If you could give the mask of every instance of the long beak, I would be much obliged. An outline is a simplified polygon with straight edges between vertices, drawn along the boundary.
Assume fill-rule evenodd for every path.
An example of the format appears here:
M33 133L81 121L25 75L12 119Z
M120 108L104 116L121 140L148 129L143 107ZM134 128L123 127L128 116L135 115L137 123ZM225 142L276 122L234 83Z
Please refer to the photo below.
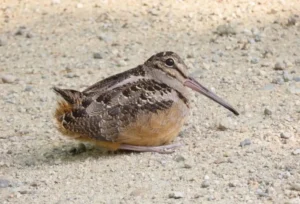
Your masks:
M216 95L203 86L193 78L191 77L189 77L184 83L184 85L206 96L214 101L218 103L235 114L235 115L239 115L239 114L232 106Z

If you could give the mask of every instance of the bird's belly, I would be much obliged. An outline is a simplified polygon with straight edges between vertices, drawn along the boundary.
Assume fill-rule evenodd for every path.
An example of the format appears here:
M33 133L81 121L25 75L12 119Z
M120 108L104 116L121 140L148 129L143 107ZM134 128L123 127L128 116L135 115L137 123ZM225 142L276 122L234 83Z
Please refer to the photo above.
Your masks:
M142 146L158 146L170 143L179 133L187 117L189 110L187 106L182 102L176 103L167 110L159 111L156 113L141 113L137 118L134 123L129 125L121 131L118 137L117 142L125 144L135 145Z

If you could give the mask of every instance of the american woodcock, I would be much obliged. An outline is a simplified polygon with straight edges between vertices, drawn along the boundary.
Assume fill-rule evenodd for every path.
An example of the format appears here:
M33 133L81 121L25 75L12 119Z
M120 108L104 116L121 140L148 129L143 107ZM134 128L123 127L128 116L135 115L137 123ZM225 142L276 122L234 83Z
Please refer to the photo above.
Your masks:
M113 150L122 149L136 151L168 152L179 146L176 144L170 144L179 133L188 115L190 107L187 87L199 92L228 109L236 115L239 114L233 107L210 91L199 83L193 78L188 76L187 67L181 58L175 52L161 52L151 57L143 64L124 72L107 78L87 88L83 92L67 89L62 89L54 87L54 91L64 99L58 101L58 106L55 113L55 117L58 124L58 130L63 134L79 140L92 142L100 146Z

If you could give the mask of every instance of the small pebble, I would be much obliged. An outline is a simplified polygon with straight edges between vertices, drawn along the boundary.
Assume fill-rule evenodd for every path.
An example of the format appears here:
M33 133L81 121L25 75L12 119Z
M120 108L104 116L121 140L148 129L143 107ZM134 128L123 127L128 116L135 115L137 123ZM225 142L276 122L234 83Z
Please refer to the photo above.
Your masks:
M262 197L269 197L269 195L261 189L257 189L256 191L257 195L261 196Z
M252 34L255 35L259 35L260 34L260 30L257 28L255 27L251 29Z
M117 66L120 67L124 67L128 64L123 60L119 60L117 63Z
M22 26L20 27L19 27L17 31L15 33L16 36L19 36L24 34L25 29L26 28Z
M286 68L288 68L293 67L293 63L292 62L288 60L284 60L283 63L285 64Z
M275 62L274 69L277 70L283 70L287 68L286 64L282 62L277 62L276 64Z
M15 76L7 74L8 75L2 75L2 77L1 78L3 83L7 83L10 84L14 83L17 79Z
M194 55L192 54L187 54L187 58L194 58Z
M8 180L4 179L0 179L0 188L5 188L9 187L10 183Z
M278 77L274 79L273 78L272 83L280 85L284 84L284 81L282 77Z
M235 28L230 24L223 24L225 25L221 25L217 27L216 32L217 34L221 36L226 35L235 35L237 33Z
M292 174L288 171L284 171L286 172L281 172L278 177L281 179L288 179L291 175Z
M67 78L75 78L80 76L74 73L68 73L65 75L63 75Z
M185 163L183 167L183 168L190 169L193 167L189 164Z
M179 199L184 197L184 193L182 192L174 192L169 194L169 198Z
M248 36L252 36L252 32L248 29L245 29L241 32L244 34Z
M210 184L208 180L204 180L201 184L201 188L206 188L210 186Z
M300 92L300 88L299 88L292 86L290 87L288 87L288 91L293 94L299 94Z
M236 187L237 186L236 182L229 182L228 185L230 187Z
M203 69L208 70L210 69L210 64L206 63L201 64L203 65ZM299 79L300 81L300 76Z
M300 153L300 147L299 149L295 149L292 153L294 155L299 155Z
M253 59L252 57L250 61L251 63L252 64L257 64L259 61L259 59L255 57L253 57Z
M251 140L250 139L247 139L243 140L241 143L240 141L240 146L243 147L247 145L251 145Z
M295 65L298 65L299 67L300 63L300 57L299 59L295 59L295 63L294 61Z
M93 58L96 59L103 59L102 55L99 53L93 53Z
M211 201L215 200L215 197L213 195L209 195L207 199L207 201Z
M159 16L160 12L156 9L155 8L151 9L147 12L153 16Z
M252 38L251 37L248 41L249 44L255 44L255 40Z
M296 19L294 16L290 16L292 17L289 17L287 24L287 26L292 26L296 25L297 20Z
M213 56L212 58L212 62L217 63L219 60L217 56Z
M33 89L33 87L29 85L25 87L24 91L27 92L31 92Z
M233 119L228 117L223 119L217 124L217 130L221 131L225 131L230 129L234 129L235 128L235 124L233 120L231 120Z
M26 38L32 38L33 36L33 34L31 33L27 33L26 36Z
M274 54L272 50L268 49L265 49L263 53L263 58L268 58L272 56ZM266 62L268 66L270 65Z
M36 161L32 159L27 159L29 160L24 161L25 165L28 166L35 166L36 165Z
M225 127L227 126L221 123L219 123L217 129L217 130L224 131L228 130L228 127Z
M263 90L270 91L274 90L275 88L276 87L272 84L268 84L264 86L263 89Z
M293 77L293 80L297 82L300 82L300 76L297 76Z
M186 160L185 159L182 155L179 155L175 156L174 160L177 162L181 162Z
M5 45L5 41L4 40L0 38L0 46L4 46Z
M30 191L25 190L22 190L18 192L23 195L26 194L30 194Z
M255 35L254 38L255 42L261 42L261 35Z
M291 186L292 191L293 190L300 191L300 183L292 183L294 184L290 184Z
M110 37L104 34L102 34L98 36L98 39L101 41L107 42L111 42L112 40Z
M143 195L147 193L148 192L147 189L143 188L138 188L134 190L130 193L130 196L138 197Z
M29 185L33 187L38 187L38 184L35 182L33 182Z
M284 139L290 139L292 136L292 134L288 133L282 133L284 132L280 133L280 137Z
M286 71L284 71L283 74L283 80L286 82L291 81L293 79L291 75Z
M266 108L265 107L264 114L265 115L269 115L267 116L272 115L272 111L270 109Z

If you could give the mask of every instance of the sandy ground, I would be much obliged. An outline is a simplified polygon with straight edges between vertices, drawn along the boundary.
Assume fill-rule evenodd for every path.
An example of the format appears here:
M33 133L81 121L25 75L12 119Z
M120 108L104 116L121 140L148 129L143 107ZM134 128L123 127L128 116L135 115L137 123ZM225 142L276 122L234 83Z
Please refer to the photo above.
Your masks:
M156 1L110 1L50 0L44 1L24 0L2 0L0 4L0 101L1 105L0 130L0 203L194 203L300 203L300 12L300 0L270 0L250 1L246 0ZM192 108L190 118L176 141L185 145L172 154L140 153L121 152L109 153L88 144L81 144L63 137L55 128L52 117L57 98L51 90L52 85L81 90L99 80L141 64L153 54L168 50L176 51L183 58L197 79L237 108L241 114L238 118L204 97L194 93L191 100Z

